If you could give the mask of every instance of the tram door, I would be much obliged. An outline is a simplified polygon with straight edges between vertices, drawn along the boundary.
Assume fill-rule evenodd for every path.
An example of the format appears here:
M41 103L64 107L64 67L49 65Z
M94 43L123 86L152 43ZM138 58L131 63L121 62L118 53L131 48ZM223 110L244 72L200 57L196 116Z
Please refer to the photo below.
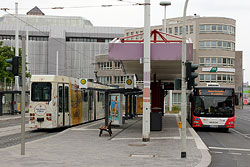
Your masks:
M59 83L58 86L58 126L66 126L70 125L69 116L69 112L70 114L69 109L69 84L67 84Z
M93 90L89 90L89 94L88 98L89 96L88 103L88 119L89 121L94 120L94 94Z

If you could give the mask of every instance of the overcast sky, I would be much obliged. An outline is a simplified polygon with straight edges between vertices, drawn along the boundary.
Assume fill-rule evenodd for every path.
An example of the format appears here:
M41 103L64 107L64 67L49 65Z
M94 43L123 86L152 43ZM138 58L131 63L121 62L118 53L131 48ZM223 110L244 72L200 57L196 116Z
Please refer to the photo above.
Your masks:
M143 3L145 0L124 0L125 2L120 2L116 0L17 0L2 0L0 3L0 8L6 8L15 9L15 2L19 2L19 13L24 14L35 6L37 6L47 15L72 16L81 16L90 20L94 26L110 26L133 27L142 27L144 24L144 6L125 6L132 4L128 2L136 2ZM236 20L236 51L243 51L243 68L245 69L244 76L244 81L250 82L250 47L249 40L250 38L249 31L250 1L246 0L189 0L187 11L187 15L191 15L196 14L202 16L212 16L232 18ZM159 25L162 23L162 19L164 15L164 8L158 4L162 0L151 0L151 25ZM178 17L182 17L185 0L171 0L172 5L167 7L167 18ZM67 8L60 10L44 9L42 8L59 7L80 7L78 8ZM111 7L95 7L102 5L118 5ZM7 14L3 11L0 11L0 16ZM10 10L9 13L14 13L14 10ZM95 6L93 7L85 7L87 6Z

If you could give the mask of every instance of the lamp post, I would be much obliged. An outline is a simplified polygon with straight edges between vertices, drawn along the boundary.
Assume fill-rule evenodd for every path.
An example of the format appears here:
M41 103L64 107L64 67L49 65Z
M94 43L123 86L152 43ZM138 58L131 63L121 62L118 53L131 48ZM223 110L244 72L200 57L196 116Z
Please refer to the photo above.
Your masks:
M166 29L166 6L170 6L171 4L171 2L169 1L161 1L160 4L162 6L164 6L164 15L163 28L163 32L166 33L167 32ZM169 99L169 103L168 101L169 107L169 111L172 111L172 90L169 90L169 95L168 93ZM165 96L164 98L164 110L165 108Z
M170 6L171 4L171 2L169 1L161 1L160 4L162 6L164 6L164 15L163 28L163 32L167 33L166 32L166 6Z
M150 119L151 105L150 100L151 102L150 95L150 70L151 72L150 59L150 0L145 0L144 9L144 55L143 74L144 75L143 78L144 82L143 89L143 122L142 137L142 141L144 142L148 142L150 139Z

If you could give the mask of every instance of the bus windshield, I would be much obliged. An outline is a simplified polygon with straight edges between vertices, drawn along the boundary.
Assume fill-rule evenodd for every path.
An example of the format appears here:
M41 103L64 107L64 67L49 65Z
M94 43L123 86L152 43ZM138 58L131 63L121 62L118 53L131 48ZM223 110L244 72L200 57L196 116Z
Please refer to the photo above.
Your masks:
M194 108L194 115L202 117L202 116L211 117L230 117L234 116L234 100L232 96L194 96L194 103L195 101Z
M34 101L51 101L51 83L47 82L34 82L33 84L32 82L31 91L31 100Z

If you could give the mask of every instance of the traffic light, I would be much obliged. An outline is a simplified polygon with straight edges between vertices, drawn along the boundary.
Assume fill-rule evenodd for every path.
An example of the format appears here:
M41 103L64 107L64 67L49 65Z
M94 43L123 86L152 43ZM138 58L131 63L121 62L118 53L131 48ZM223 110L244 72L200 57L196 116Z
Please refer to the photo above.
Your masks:
M8 71L12 72L14 76L18 76L19 70L19 61L18 61L20 57L18 57L14 56L14 57L10 59L6 59L6 62L12 64L12 67L6 67L6 71Z
M198 76L198 73L197 73L194 71L198 69L198 64L192 64L191 62L187 62L185 63L186 67L186 75L187 89L190 90L193 88L191 87L195 87L195 78L199 77Z

